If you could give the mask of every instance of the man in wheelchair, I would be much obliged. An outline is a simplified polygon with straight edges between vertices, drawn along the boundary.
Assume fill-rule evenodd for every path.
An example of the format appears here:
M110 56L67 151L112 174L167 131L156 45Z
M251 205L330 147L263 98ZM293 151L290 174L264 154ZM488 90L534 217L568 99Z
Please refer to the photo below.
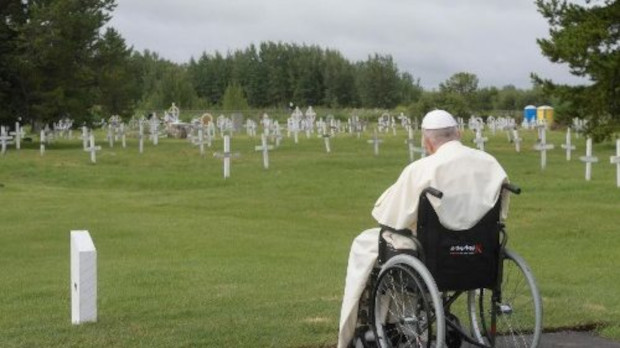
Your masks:
M470 229L482 220L494 207L503 220L506 216L508 205L508 194L502 194L502 185L507 182L507 174L495 158L487 153L462 145L460 141L461 136L454 117L446 111L434 110L425 115L422 122L425 150L430 155L408 165L402 172L396 182L379 197L372 211L372 215L381 227L364 231L353 241L349 257L340 321L338 348L355 346L354 338L359 336L358 313L360 302L368 300L367 282L377 265L380 254L378 241L386 245L388 250L399 251L415 255L417 240L407 237L407 232L415 235L420 211L420 197L425 189L433 188L443 192L443 199L425 194L441 225L450 231L464 231ZM457 244L453 246L453 253L476 253L481 245ZM372 336L374 332L367 332L365 336ZM382 264L387 260L379 260Z

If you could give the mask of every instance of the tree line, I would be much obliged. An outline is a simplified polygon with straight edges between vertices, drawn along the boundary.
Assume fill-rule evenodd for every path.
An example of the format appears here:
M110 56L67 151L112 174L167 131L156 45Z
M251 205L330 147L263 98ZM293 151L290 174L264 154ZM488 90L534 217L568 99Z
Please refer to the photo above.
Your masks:
M612 57L596 65L596 76L601 78L601 87L587 89L587 96L598 96L597 108L588 107L588 99L564 87L535 76L533 88L525 90L509 85L501 87L480 87L477 75L466 72L457 72L439 85L438 90L425 90L411 73L400 70L390 55L372 53L363 61L349 61L338 51L317 46L268 41L230 52L205 53L182 64L169 61L150 51L138 52L128 46L118 31L106 25L116 5L114 0L4 0L0 7L0 124L10 124L19 117L23 123L44 124L68 117L79 123L89 123L117 114L127 118L139 112L167 109L173 103L185 110L225 109L230 110L285 108L293 105L337 108L400 109L415 117L433 108L444 108L459 116L482 115L501 110L519 112L527 105L552 104L559 115L572 116L605 115L613 120L617 118L618 77L617 43L611 42L605 54ZM539 42L543 51L551 60L566 61L567 48L554 41L564 22L559 20L568 11L541 0L537 2L542 15L549 19L555 34L551 39ZM607 1L598 10L601 17L610 18L597 23L600 27L617 25L617 18L603 11L608 8L618 12L617 1ZM616 69L611 81L603 72L605 64ZM587 76L590 71L584 68L578 71ZM584 61L576 59L571 65Z

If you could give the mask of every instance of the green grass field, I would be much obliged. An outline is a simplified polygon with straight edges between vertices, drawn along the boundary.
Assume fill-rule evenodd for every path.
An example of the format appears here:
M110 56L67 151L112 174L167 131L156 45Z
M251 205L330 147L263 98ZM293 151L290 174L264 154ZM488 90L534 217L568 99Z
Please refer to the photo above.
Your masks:
M350 241L361 231L375 225L369 213L377 197L395 180L409 159L402 130L397 136L385 135L379 156L374 156L366 134L361 140L344 134L331 140L332 154L325 153L322 139L300 137L299 145L287 138L270 156L270 170L263 170L261 154L253 150L261 138L233 137L232 149L242 154L232 162L231 178L223 180L221 160L212 157L212 152L221 150L221 141L216 141L204 159L186 140L162 139L157 147L145 142L145 152L139 155L136 138L128 140L128 148L108 148L101 133L96 165L92 165L79 140L61 140L48 147L44 157L39 154L38 143L27 144L18 152L11 148L0 160L0 347L330 347L336 344L340 305ZM593 153L599 157L590 182L584 181L584 165L576 159L585 153L584 138L575 140L579 150L568 163L560 146L565 133L553 132L547 137L557 148L549 153L547 169L541 172L539 154L531 149L536 137L533 132L523 132L522 152L517 154L502 132L490 137L486 150L497 157L523 194L512 199L508 224L509 245L525 257L536 275L544 303L546 329L596 324L600 334L620 341L620 274L618 270L620 253L620 188L616 188L616 168L608 163L616 144L597 144ZM69 231L79 229L89 230L98 250L98 323L77 326L70 325ZM463 142L470 146L473 135L467 131Z

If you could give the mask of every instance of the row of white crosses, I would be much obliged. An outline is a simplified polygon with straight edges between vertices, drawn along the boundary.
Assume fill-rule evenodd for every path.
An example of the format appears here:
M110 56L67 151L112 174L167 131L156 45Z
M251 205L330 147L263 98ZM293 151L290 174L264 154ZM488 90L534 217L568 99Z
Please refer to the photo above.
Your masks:
M64 137L70 139L72 138L72 132L73 120L72 120L68 118L63 118L57 122L53 123L53 128L55 135L59 135L59 134Z
M357 134L358 139L361 138L361 133L365 131L365 128L363 123L360 119L358 115L354 115L348 119L348 123L349 131L352 135L353 133Z
M216 126L219 131L221 136L224 136L225 133L228 133L228 136L232 134L234 130L234 125L233 120L223 115L221 115L217 117L216 122Z

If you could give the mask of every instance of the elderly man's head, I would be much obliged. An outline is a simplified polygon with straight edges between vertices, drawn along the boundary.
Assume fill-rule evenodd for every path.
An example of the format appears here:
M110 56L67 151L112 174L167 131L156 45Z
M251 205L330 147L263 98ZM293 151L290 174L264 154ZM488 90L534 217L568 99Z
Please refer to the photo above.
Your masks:
M443 110L433 110L425 115L422 122L422 128L424 136L424 143L427 153L431 154L435 152L440 146L449 141L456 140L460 140L460 133L458 129L456 121L451 114Z

